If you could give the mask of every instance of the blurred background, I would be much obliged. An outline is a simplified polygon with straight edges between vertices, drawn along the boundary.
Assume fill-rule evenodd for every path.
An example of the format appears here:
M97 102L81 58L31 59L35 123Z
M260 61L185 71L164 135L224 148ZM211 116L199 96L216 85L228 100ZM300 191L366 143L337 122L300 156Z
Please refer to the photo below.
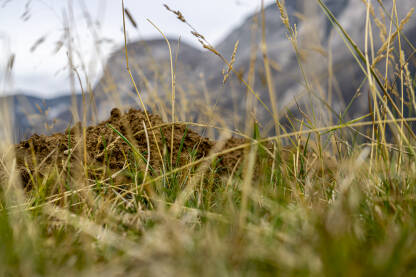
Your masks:
M107 0L76 0L70 1L58 0L20 0L16 1L0 0L0 35L3 40L7 40L9 51L15 55L13 89L7 93L15 91L37 96L48 97L64 94L70 92L70 85L66 68L68 61L67 53L62 45L65 25L71 23L72 29L78 40L74 48L81 52L84 60L95 70L90 70L92 81L96 82L100 73L97 67L97 59L96 42L86 19L86 12L90 18L98 36L103 57L108 58L109 54L124 43L122 28L122 15L121 1ZM180 10L193 25L213 43L220 41L224 36L243 21L250 14L259 9L261 1L246 0L230 1L214 0L210 1L172 0L158 0L146 1L126 0L125 4L137 23L137 28L127 24L129 39L138 40L153 38L161 38L160 33L145 19L150 19L168 36L174 38L181 37L183 41L198 47L197 41L192 37L188 28L173 15L164 9L163 4L169 5L172 9ZM265 0L266 5L274 0Z
M288 17L288 24L282 22L280 11L274 0L264 1L264 13L261 13L261 0L219 1L164 0L142 1L125 0L125 10L130 67L145 106L140 103L126 67L121 1L90 0L47 1L43 0L13 1L1 0L0 5L0 77L1 102L13 112L13 141L19 141L35 133L46 134L61 131L80 120L89 125L105 120L114 106L124 111L131 107L144 108L161 116L164 121L178 120L198 122L247 132L256 121L263 136L276 134L276 122L289 129L298 129L303 119L309 127L329 126L358 118L370 118L372 101L378 101L369 89L365 61L358 59L340 30L328 17L316 1L302 0L286 1L284 11ZM362 53L367 51L371 65L391 95L390 105L400 106L406 116L414 116L414 90L416 22L414 18L414 0L397 0L397 9L393 9L393 0L371 2L369 24L366 31L367 6L363 0L322 0L329 10ZM171 114L172 99L170 58L174 60L176 104L175 116ZM171 57L166 42L158 31L147 19L154 23L169 39L172 50ZM184 17L185 23L175 17L178 9ZM407 82L401 81L400 74L405 74ZM404 53L405 60L400 60L400 50ZM168 5L172 11L165 9L164 4ZM404 98L400 96L402 84Z

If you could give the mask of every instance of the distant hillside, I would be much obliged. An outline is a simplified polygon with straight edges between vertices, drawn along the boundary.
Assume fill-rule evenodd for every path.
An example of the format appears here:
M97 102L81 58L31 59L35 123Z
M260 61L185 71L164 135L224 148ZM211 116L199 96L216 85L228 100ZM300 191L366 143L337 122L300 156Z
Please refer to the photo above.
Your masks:
M14 130L15 128L14 140L19 141L30 136L34 133L48 134L57 131L62 131L73 122L72 112L70 110L72 100L72 96L63 96L50 99L42 99L37 97L25 95L23 92L12 96L0 97L0 102L6 102L8 107L10 107L14 115ZM78 108L82 106L82 100L80 95L76 95L75 98Z

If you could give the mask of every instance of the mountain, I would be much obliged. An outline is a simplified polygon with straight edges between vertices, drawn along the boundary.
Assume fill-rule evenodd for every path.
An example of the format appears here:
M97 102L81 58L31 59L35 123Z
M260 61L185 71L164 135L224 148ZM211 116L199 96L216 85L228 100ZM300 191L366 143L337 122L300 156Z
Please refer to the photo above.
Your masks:
M12 113L14 130L13 138L15 142L17 142L30 136L35 133L44 134L50 134L57 131L63 131L69 126L74 123L71 107L75 106L79 107L77 111L80 115L82 112L82 99L81 95L76 95L73 97L68 95L49 99L42 99L38 97L28 95L22 92L18 94L8 96L0 97L0 106L3 107L9 108ZM76 104L72 105L74 99Z
M273 4L265 8L265 33L268 57L270 62L277 109L283 120L286 114L297 115L306 114L316 116L322 124L328 124L330 117L345 120L364 115L369 112L369 92L365 80L365 75L339 33L315 1L293 0L285 2L291 26L296 25L297 35L297 54L288 36L288 30L282 22L277 4ZM264 126L273 127L271 114L256 99L253 107L248 106L247 89L234 75L224 86L222 70L226 68L222 60L212 53L198 50L182 42L178 54L178 62L176 70L178 97L177 102L178 115L180 119L207 120L212 117L225 122L235 128L242 128L246 119L246 114L255 114L256 119ZM146 103L158 111L169 111L170 103L170 73L168 49L165 40L137 41L128 45L130 62L134 78L139 85L140 92ZM271 109L271 102L267 85L261 46L262 34L261 16L258 12L249 17L214 48L229 60L234 50L235 43L239 41L234 69L248 81L251 61L255 68L255 74L252 86L259 98ZM367 9L362 0L328 0L323 1L363 52L365 47L365 29ZM121 104L128 105L138 100L125 69L125 58L124 47L113 54L108 63L106 71L112 73L104 76L95 89L97 95L103 95L103 87L107 86L109 91L116 94ZM388 37L389 16L382 13L383 8L388 14L392 9L393 0L379 2L384 6L374 2L375 7L371 11L378 21L371 20L373 28L373 46L376 52L383 44L381 36ZM407 57L415 50L403 38L406 37L410 42L415 41L416 20L408 20L402 33L403 48L407 49ZM399 0L397 5L399 18L404 18L414 5L413 0ZM374 67L384 76L385 72L385 58ZM116 88L108 85L107 79L110 74L116 82ZM395 79L396 68L390 67L389 74L391 82ZM170 39L171 46L175 50L178 41ZM409 61L414 73L414 58ZM380 29L379 23L386 25L387 29ZM340 118L347 106L348 112ZM174 60L177 53L173 53Z
M301 116L307 115L323 124L329 124L330 119L345 120L364 115L369 112L369 91L366 85L365 75L342 38L315 1L303 0L286 1L286 8L291 26L296 26L297 52L288 38L288 30L282 22L278 8L275 3L265 8L265 34L268 58L271 66L272 86L275 92L275 103L282 121L286 120L286 115ZM268 108L255 99L235 74L224 84L222 71L227 68L221 59L209 51L170 38L176 80L176 118L182 120L205 121L212 119L216 122L222 122L232 128L242 129L247 118L253 116L257 119L264 133L273 133L273 120L269 111L272 107L268 89L262 49L262 18L259 12L249 17L214 47L229 61L233 53L236 41L240 43L233 68L244 80L248 80L257 96ZM127 47L130 68L141 98L149 110L161 114L164 120L170 119L171 95L171 72L170 57L165 39L130 42ZM125 47L121 47L110 56L101 78L93 90L97 118L89 117L90 122L105 119L113 106L124 108L141 105L126 68ZM366 5L360 0L327 0L323 1L363 52L365 48ZM383 14L383 9L389 14L392 9L392 0L372 1L375 7L371 12L378 20L371 19L373 30L373 47L377 53L388 35L390 23L388 14ZM43 105L50 109L48 121L55 115L64 123L58 124L56 130L64 128L71 118L69 97L42 101L38 99L30 99L31 108ZM401 42L409 62L410 73L414 75L416 60L411 43L416 41L416 22L413 15L401 32ZM35 120L36 129L30 129L33 122L23 120L20 104L24 102L18 96L15 100L17 107L17 124L23 132L31 133L35 130L43 130L39 126L41 119ZM414 6L414 0L399 0L397 5L399 18L403 19ZM385 59L381 59L374 67L383 77L385 73ZM389 78L393 84L398 69L391 66L389 70ZM255 68L255 75L250 74L250 68ZM397 62L399 53L393 52ZM82 103L81 98L77 95L77 102ZM382 23L388 28L381 28Z
M169 51L166 43L164 39L155 39L129 43L127 47L128 51L129 65L144 102L154 111L161 113L166 118L164 104L170 99L171 87L171 71ZM104 119L107 115L106 111L114 107L114 103L121 107L126 106L139 105L139 100L137 96L129 74L126 68L126 57L124 47L116 51L111 55L103 72L103 76L94 88L94 92L100 105L100 110L104 113L99 113L98 117ZM178 51L178 41L170 40L173 59L177 61L174 66L176 73L176 83L178 86L178 94L183 93L184 95L188 93L190 88L181 86L194 83L198 73L202 73L201 64L203 60L203 52L181 41Z

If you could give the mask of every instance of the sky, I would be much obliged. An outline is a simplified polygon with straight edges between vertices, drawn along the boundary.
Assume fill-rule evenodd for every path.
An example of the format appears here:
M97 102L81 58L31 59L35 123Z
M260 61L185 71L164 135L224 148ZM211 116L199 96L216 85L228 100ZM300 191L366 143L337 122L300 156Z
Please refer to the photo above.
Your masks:
M87 71L92 83L99 78L103 62L112 51L123 44L121 0L0 0L0 75L0 82L4 82L4 68L11 55L14 55L13 76L7 91L24 91L29 94L44 97L51 97L69 92L71 87L68 75L68 48L60 46L63 41L67 44L64 38L65 26L70 26L71 35L74 39L71 43L74 53L74 66L80 73L81 79L86 82L82 72ZM149 19L169 37L177 38L199 47L196 40L190 33L189 28L164 8L162 4L167 4L172 10L180 10L186 19L190 23L213 44L218 42L249 15L259 9L262 0L125 0L125 6L134 18L137 24L137 28L127 21L127 31L129 41L152 38L161 38L160 33L146 20ZM91 18L92 26L87 23L86 11ZM94 38L100 41L98 51ZM266 5L275 0L265 0ZM75 89L79 90L79 86L75 83Z

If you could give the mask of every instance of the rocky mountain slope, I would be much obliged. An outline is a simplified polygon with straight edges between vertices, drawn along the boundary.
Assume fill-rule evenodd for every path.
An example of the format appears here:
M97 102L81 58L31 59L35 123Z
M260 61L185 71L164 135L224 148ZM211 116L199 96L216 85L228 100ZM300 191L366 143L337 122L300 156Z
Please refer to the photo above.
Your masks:
M285 118L285 114L299 114L299 107L303 113L314 116L322 124L327 123L330 117L337 118L349 106L346 117L350 118L368 113L368 90L362 84L365 80L365 75L338 32L329 21L315 1L301 0L286 1L286 6L291 26L296 24L297 36L297 54L288 38L288 31L282 22L278 8L275 4L265 7L265 33L274 89L276 97L276 106L281 118ZM242 128L247 116L254 116L261 124L267 133L273 132L272 116L259 102L255 100L234 74L224 85L222 71L227 68L222 61L212 53L181 42L178 50L178 41L169 39L173 50L172 55L175 61L177 106L176 117L182 120L202 120L213 119L225 123L234 128ZM128 45L130 67L144 101L149 109L162 115L164 120L170 119L171 75L169 55L166 43L163 39L133 42ZM239 43L234 68L245 80L249 80L254 90L271 111L271 101L269 96L261 46L262 34L261 18L258 13L249 17L219 43L214 47L227 59L231 58L237 39ZM98 121L106 118L110 110L115 106L121 107L140 106L126 69L124 46L111 55L101 79L94 88ZM325 0L326 4L358 46L363 50L365 45L365 28L366 8L361 0ZM373 0L375 7L373 13L387 28L383 32L372 19L374 46L376 53L382 44L381 37L388 36L389 16L382 16L382 7ZM68 99L61 98L54 100L52 107L61 111L55 112L64 121L69 121ZM413 15L402 32L410 43L416 42L416 21ZM404 17L414 6L414 0L399 0L397 6L400 19ZM408 58L415 49L402 38ZM393 1L387 0L381 2L387 12L391 11ZM377 65L377 69L384 74L385 58ZM410 68L415 72L415 57L409 59ZM20 125L25 126L20 113L16 114ZM390 79L394 79L394 68L390 68ZM255 67L254 79L250 77L250 70Z

